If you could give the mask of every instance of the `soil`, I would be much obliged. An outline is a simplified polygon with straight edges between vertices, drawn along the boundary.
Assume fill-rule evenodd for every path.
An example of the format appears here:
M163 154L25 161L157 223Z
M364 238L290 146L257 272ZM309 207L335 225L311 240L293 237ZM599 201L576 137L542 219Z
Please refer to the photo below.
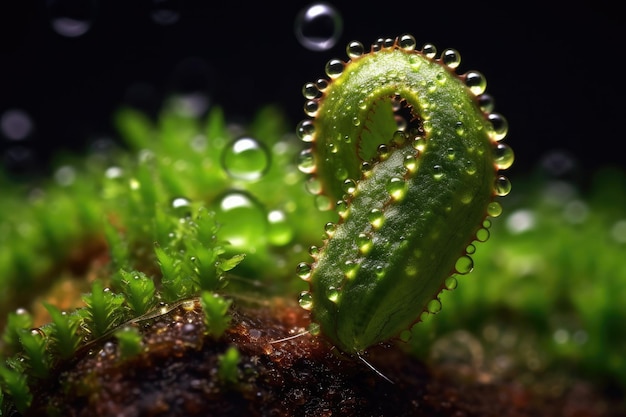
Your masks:
M626 409L622 393L610 395L593 384L582 380L571 380L567 389L556 397L548 392L540 392L514 379L506 380L475 374L457 366L430 366L406 353L400 345L390 344L369 349L364 358L386 377L381 376L359 359L340 353L322 338L304 332L309 323L308 313L298 307L272 299L272 308L234 306L231 328L217 340L207 336L199 301L178 304L166 314L133 323L143 334L143 353L129 358L122 357L115 337L100 339L79 352L74 362L58 370L57 377L34 393L37 400L30 415L58 415L68 417L104 416L109 417L169 416L332 417L340 416L439 417L531 417L538 416L587 417L624 417ZM233 382L220 377L221 356L232 345L240 352L237 381Z

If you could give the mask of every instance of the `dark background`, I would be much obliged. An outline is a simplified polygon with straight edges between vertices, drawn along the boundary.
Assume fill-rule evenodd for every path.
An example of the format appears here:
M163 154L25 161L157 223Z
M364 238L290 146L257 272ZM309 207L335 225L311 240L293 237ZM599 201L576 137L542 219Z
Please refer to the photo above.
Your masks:
M308 50L299 44L293 32L297 12L311 1L251 2L192 0L43 0L18 2L0 15L0 115L17 108L29 116L33 126L25 138L17 140L0 136L0 148L6 165L15 171L45 169L51 153L59 149L82 153L97 139L117 136L111 124L111 113L122 104L130 104L154 115L169 94L199 91L209 95L211 103L222 105L229 119L247 121L261 105L271 103L281 105L294 125L303 118L301 86L324 75L324 64L331 58L346 59L345 44L354 39L368 45L380 37L393 37L406 32L415 35L419 47L428 41L436 45L439 51L449 47L459 50L462 60L458 73L473 69L483 72L488 82L487 91L495 97L496 111L506 116L510 126L508 142L516 152L516 163L510 172L522 172L534 168L547 154L558 150L557 168L574 166L584 174L606 164L624 165L623 145L626 125L623 57L626 18L620 2L597 1L555 6L546 1L508 2L478 2L413 1L376 3L332 1L342 18L343 30L336 46L324 52ZM89 21L89 31L78 37L64 37L53 30L51 21L64 15Z

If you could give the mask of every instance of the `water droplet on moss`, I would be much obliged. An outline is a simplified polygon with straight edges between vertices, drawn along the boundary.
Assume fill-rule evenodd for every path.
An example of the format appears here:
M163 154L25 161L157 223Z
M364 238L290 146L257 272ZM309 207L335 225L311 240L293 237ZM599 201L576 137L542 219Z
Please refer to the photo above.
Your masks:
M183 197L177 197L172 199L171 206L174 212L179 218L188 217L191 215L191 202L187 198Z
M247 137L242 137L231 142L224 150L222 154L222 167L231 178L247 180L256 180L262 177L269 167L270 161L270 156L268 150L260 142L253 138Z
M267 219L264 208L249 194L239 191L232 191L227 193L218 200L218 204L215 211L215 220L220 226L220 236L236 248L253 251L266 239L267 231Z

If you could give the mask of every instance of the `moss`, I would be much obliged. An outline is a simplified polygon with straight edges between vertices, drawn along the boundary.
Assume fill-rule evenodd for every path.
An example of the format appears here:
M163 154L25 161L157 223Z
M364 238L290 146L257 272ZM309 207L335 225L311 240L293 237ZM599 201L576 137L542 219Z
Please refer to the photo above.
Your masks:
M623 192L626 176L620 168L599 172L587 192L574 183L529 175L516 181L516 197L505 204L505 215L489 229L494 235L474 257L476 272L459 279L453 298L442 294L443 310L413 328L410 340L392 341L369 349L365 358L394 383L390 384L358 360L340 354L322 338L306 332L311 318L293 303L305 284L294 273L309 247L320 242L324 224L336 220L336 213L317 210L316 197L308 192L296 164L300 147L279 110L267 106L246 126L230 126L218 106L204 118L191 117L175 107L166 107L156 122L129 108L120 109L115 117L123 143L111 152L62 157L53 176L23 182L0 174L3 199L0 208L0 322L3 328L0 373L0 402L3 415L17 410L25 415L205 415L219 408L221 415L500 415L558 415L567 410L611 416L621 411L626 377L623 301L626 297L626 275L622 255L626 242ZM253 147L235 148L238 139L251 139Z

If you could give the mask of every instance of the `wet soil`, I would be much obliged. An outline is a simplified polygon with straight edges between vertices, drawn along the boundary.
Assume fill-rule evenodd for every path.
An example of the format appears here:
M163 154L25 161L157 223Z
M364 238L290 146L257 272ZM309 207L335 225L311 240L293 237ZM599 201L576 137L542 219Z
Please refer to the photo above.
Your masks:
M329 417L333 416L446 417L532 417L536 416L589 417L624 417L625 403L620 395L608 395L593 384L582 380L572 381L559 397L537 391L514 379L502 380L468 373L457 367L429 366L409 355L398 345L378 346L369 350L364 358L389 379L383 378L362 361L339 352L321 338L305 333L310 318L301 308L272 300L272 308L246 308L234 306L232 324L224 336L216 340L206 335L200 304L195 300L177 306L166 314L133 323L143 334L143 354L124 358L114 337L102 339L80 351L73 362L60 369L53 383L43 384L34 396L38 399L30 415L59 415L67 417L212 416L288 417L300 416ZM232 345L241 353L235 383L220 377L221 356Z

